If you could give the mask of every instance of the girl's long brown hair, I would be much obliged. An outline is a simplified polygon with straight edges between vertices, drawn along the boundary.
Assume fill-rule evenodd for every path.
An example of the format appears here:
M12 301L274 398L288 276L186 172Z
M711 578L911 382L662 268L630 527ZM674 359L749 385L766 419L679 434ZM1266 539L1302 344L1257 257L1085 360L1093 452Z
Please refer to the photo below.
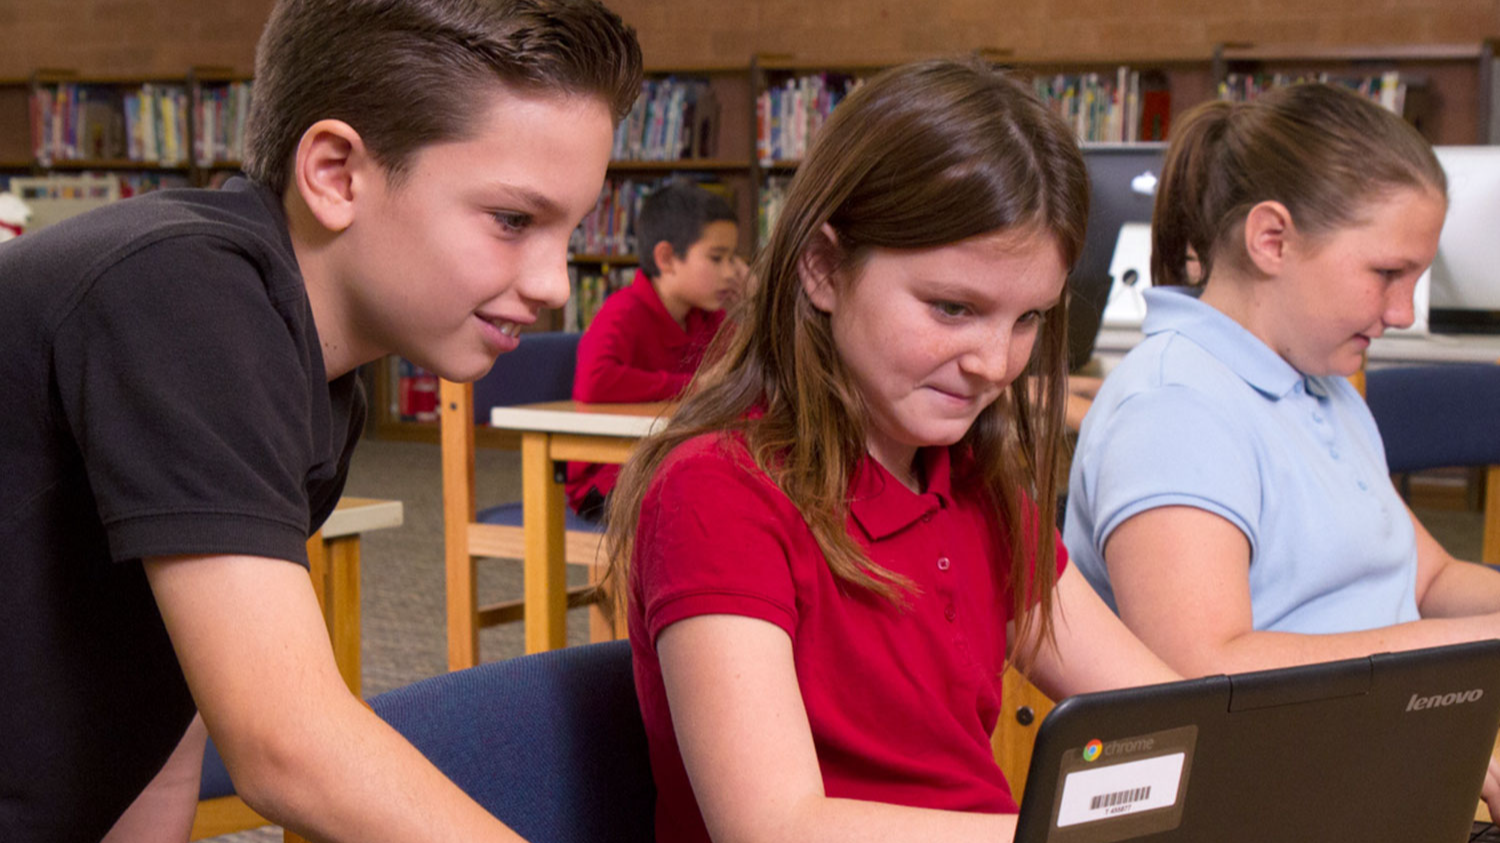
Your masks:
M682 404L664 430L641 444L623 470L610 499L607 550L610 563L604 586L624 606L643 499L658 467L676 446L702 433L741 432L756 463L800 510L837 578L900 604L911 583L872 561L847 531L849 485L854 468L866 452L865 409L835 349L828 316L811 305L798 271L812 254L838 269L829 276L837 284L857 283L858 266L873 248L912 249L938 246L993 232L1038 230L1051 235L1069 266L1081 250L1087 213L1088 183L1084 163L1069 127L1042 107L1025 85L976 61L930 61L891 69L870 80L835 110L790 185L781 215L754 268L755 290L716 341ZM1046 315L1028 372L1041 380L1034 400L1022 378L981 414L959 445L973 456L970 473L953 477L956 486L982 489L994 503L1011 548L1009 576L1019 641L1030 641L1022 665L1051 634L1050 613L1026 611L1035 600L1049 606L1056 577L1054 535L1066 372L1066 300ZM821 233L825 223L835 232L836 243Z

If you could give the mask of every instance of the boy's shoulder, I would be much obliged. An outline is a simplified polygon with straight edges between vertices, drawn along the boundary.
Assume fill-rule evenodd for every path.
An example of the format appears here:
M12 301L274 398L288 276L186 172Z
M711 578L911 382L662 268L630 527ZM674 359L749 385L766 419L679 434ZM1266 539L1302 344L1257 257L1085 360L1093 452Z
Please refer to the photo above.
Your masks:
M246 264L269 283L300 279L285 220L273 194L245 181L225 190L169 190L124 200L16 239L0 247L0 275L6 279L14 314L36 327L64 313L101 285L128 297L136 285L117 286L114 281L128 282L131 276L150 275L159 283L173 275L194 279L222 266L225 259ZM279 298L279 291L267 290L273 298Z

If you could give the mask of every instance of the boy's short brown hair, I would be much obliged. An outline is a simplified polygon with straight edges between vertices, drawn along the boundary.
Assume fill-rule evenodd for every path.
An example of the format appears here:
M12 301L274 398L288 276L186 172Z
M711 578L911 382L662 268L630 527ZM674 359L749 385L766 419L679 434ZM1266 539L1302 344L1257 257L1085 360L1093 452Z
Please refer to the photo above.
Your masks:
M306 129L321 119L339 119L354 127L378 162L398 179L412 154L424 145L466 137L483 97L498 82L525 92L553 92L598 96L610 105L616 121L626 114L640 91L641 53L633 30L596 0L278 0L257 47L253 101L248 125L245 170L255 180L282 194L285 190L297 144Z

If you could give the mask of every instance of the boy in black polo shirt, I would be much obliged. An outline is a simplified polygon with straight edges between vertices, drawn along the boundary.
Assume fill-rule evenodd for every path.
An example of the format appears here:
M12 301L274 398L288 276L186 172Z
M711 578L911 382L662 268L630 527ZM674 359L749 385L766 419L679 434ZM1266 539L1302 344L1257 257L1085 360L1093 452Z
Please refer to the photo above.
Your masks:
M613 126L638 93L641 63L633 32L593 0L281 0L260 41L245 180L217 192L176 190L118 204L0 246L0 386L8 400L0 421L0 534L7 583L0 593L0 840L125 840L141 828L154 839L183 839L192 815L203 738L183 735L199 710L245 800L267 817L310 836L335 840L515 839L349 693L339 678L307 573L304 542L336 504L365 411L355 367L395 351L452 380L474 380L517 342L516 329L565 301L567 236L593 204L607 165Z

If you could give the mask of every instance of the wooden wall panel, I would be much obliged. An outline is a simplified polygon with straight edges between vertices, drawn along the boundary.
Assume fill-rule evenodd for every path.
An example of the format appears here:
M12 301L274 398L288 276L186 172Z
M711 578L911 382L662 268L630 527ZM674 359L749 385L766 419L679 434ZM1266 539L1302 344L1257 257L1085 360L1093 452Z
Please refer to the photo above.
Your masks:
M1337 44L1466 42L1500 35L1500 0L1126 0L739 0L728 6L729 0L610 0L612 6L638 29L649 65L744 64L752 53L788 54L807 62L883 62L984 48L1014 51L1017 55L1103 58L1206 55L1214 43L1224 41L1303 42ZM273 0L0 0L0 77L24 76L39 67L70 67L87 74L181 74L191 65L227 65L244 72L251 69L254 45Z

